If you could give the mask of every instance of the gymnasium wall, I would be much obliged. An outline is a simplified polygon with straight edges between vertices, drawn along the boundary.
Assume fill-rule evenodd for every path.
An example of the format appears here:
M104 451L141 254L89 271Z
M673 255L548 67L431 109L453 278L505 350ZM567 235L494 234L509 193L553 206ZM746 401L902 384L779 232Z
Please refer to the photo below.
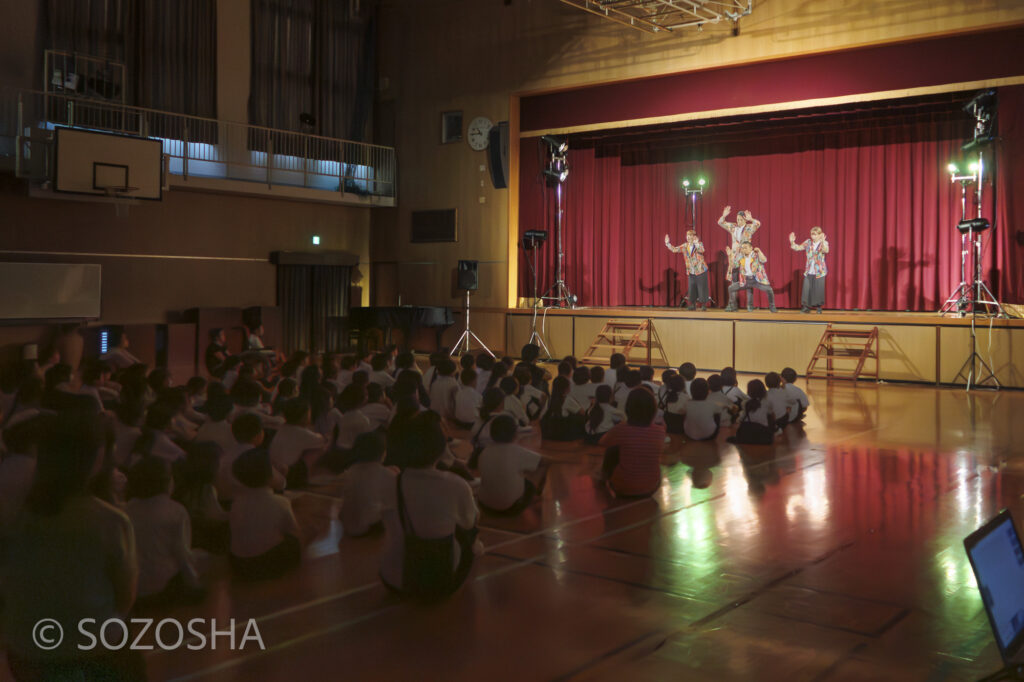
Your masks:
M493 190L487 177L485 154L472 151L466 143L440 145L440 112L461 108L466 123L479 114L496 121L511 119L514 132L518 130L518 106L511 103L517 95L715 67L1024 23L1024 5L1017 0L992 0L982 3L960 0L936 3L902 0L883 3L851 3L845 0L755 0L755 13L741 21L738 37L725 25L654 36L603 20L552 0L430 0L422 2L385 2L380 21L378 133L399 149L399 207L374 211L371 246L375 299L382 303L407 302L461 305L450 276L460 257L496 262L481 265L481 290L475 298L477 305L501 307L515 304L508 267L509 221L518 221L514 190ZM410 244L409 235L411 210L456 207L460 217L459 241L454 244Z

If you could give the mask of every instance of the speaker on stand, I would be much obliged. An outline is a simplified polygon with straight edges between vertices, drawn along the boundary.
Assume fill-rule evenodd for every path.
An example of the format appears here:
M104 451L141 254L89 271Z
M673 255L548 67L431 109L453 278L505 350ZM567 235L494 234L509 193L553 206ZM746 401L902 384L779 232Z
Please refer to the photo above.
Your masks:
M470 322L470 291L476 291L479 287L478 260L459 260L457 268L457 287L465 291L465 330L454 345L450 354L452 356L459 350L464 353L469 353L471 340L475 341L483 350L495 358L494 354L471 329Z

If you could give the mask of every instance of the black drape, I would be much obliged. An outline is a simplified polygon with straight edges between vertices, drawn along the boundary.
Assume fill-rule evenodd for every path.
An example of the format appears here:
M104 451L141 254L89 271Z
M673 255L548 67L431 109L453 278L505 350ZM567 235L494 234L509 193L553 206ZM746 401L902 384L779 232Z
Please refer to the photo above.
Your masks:
M317 352L341 350L345 346L344 328L339 319L348 315L348 305L351 269L345 266L279 265L277 277L277 300L282 313L283 337L282 341L283 349L288 353L298 350Z

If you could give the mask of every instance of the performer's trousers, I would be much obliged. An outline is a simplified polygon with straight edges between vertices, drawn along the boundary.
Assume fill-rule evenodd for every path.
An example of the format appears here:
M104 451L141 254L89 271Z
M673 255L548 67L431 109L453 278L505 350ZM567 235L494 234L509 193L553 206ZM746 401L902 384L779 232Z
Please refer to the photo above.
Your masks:
M688 295L687 293L688 305L691 307L698 303L707 304L709 296L709 286L708 271L706 270L698 275L688 275Z
M823 307L825 300L825 284L826 276L817 277L812 275L805 275L803 285L801 303L803 307L808 308Z
M757 282L756 280L748 279L745 284L735 282L729 286L729 305L733 307L737 306L738 291L745 289L748 290L747 297L747 305L748 309L753 308L753 288L764 292L768 295L769 307L775 307L774 293L770 285Z

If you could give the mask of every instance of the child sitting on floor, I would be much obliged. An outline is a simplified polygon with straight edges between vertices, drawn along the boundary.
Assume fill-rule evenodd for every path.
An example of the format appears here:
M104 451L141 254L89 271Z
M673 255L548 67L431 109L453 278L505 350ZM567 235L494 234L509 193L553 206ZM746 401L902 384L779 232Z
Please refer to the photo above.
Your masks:
M358 435L353 446L353 463L343 474L342 506L340 516L345 537L357 537L366 535L381 526L382 498L381 493L385 486L393 486L397 473L395 469L382 465L387 444L383 435L377 432L371 432Z
M589 407L595 396L596 385L590 383L590 371L584 367L578 367L573 371L572 378L572 385L570 389L570 394L579 404Z
M128 476L128 491L130 500L126 506L126 512L132 523L139 569L136 608L193 603L202 599L205 591L200 587L191 552L191 525L188 512L181 504L171 499L172 480L170 467L166 460L146 455L130 469Z
M739 444L772 444L776 430L776 418L767 404L767 390L761 381L756 379L749 382L747 388L749 398L745 404L739 421L739 425L735 435L728 438L728 442Z
M625 420L625 413L611 403L612 391L611 387L605 384L601 384L596 387L595 402L587 413L586 432L584 442L591 445L596 445L604 434L617 424Z
M720 409L721 419L720 426L729 426L735 423L735 419L740 410L739 406L730 401L726 395L722 392L723 384L721 376L717 374L713 374L708 377L707 382L709 391L708 400L717 405Z
M499 387L506 396L503 406L503 410L515 419L518 427L528 427L531 421L518 395L520 386L516 379L510 375L501 380Z
M192 529L192 546L217 554L227 552L229 538L228 513L221 507L214 484L222 451L218 445L212 442L197 442L189 450L181 473L180 484L174 491L174 497L185 508L189 515Z
M370 383L367 387L367 402L360 410L369 421L372 429L377 430L385 427L389 420L393 406L385 393L383 387L375 383Z
M776 416L776 423L779 428L785 427L790 421L797 411L797 403L783 389L780 374L771 372L764 376L768 394L766 399L769 407Z
M461 386L455 395L454 404L454 424L462 429L470 429L479 413L482 396L477 390L477 372L472 368L463 369L460 376Z
M668 391L665 397L663 411L663 419L667 433L676 434L684 434L685 416L689 397L685 390L685 381L682 376L676 373L670 376L667 381Z
M311 429L311 412L308 402L300 398L290 400L285 406L283 414L286 422L277 432L270 444L269 453L272 465L277 473L285 477L287 488L302 488L308 484L309 472L313 463L326 451L327 443L323 436Z
M721 420L721 414L722 408L716 403L708 400L709 392L708 382L704 379L699 378L694 380L690 387L691 399L686 405L686 411L684 419L684 433L689 440L694 441L713 440L717 437Z
M684 379L684 389L688 397L691 395L690 390L691 385L696 376L696 368L694 364L689 362L686 362L681 364L678 370L679 375Z
M792 368L788 367L783 369L780 374L783 382L783 388L787 396L790 400L791 404L795 403L797 411L790 421L797 422L803 421L809 402L807 395L804 391L795 385L797 378L797 372Z
M276 578L297 567L301 561L301 548L299 529L289 501L285 496L275 494L271 488L273 470L266 450L253 448L240 455L232 465L232 473L240 485L229 515L231 536L229 560L232 571L236 577L254 580Z
M480 484L478 499L481 507L493 513L515 515L523 511L543 488L543 479L546 469L539 454L514 443L518 429L515 420L507 415L499 415L491 425L491 433L494 443L485 448L479 458Z
M570 395L570 387L568 379L562 375L554 379L552 383L550 400L545 413L541 420L541 428L543 440L562 441L574 441L583 437L585 420L584 415L585 408Z
M629 395L626 404L627 421L614 426L601 440L600 445L607 447L602 466L603 475L618 496L629 497L648 497L657 490L661 482L660 460L665 438L665 427L653 423L657 408L654 396L645 390L634 390Z

